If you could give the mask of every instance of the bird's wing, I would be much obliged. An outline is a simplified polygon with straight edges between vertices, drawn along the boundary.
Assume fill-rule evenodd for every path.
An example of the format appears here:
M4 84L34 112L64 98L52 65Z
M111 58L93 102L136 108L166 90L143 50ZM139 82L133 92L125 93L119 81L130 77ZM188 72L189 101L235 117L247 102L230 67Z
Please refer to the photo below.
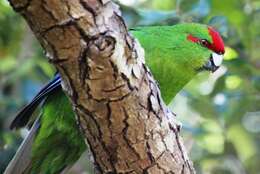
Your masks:
M40 103L49 95L58 90L61 90L61 79L59 74L56 74L54 78L40 90L38 94L34 97L32 101L28 104L20 111L12 122L10 126L10 129L15 129L23 127L27 124L30 119L32 114Z
M18 150L14 158L11 163L6 170L6 174L16 174L24 173L22 174L40 173L53 174L60 173L67 170L79 159L81 155L86 149L86 147L83 136L82 136L77 124L72 108L66 95L61 90L47 96L43 103L41 107L41 114L36 120L31 129L28 137L24 141L21 146Z
M4 173L5 174L20 174L25 173L25 172L29 167L30 169L32 152L32 147L35 137L40 126L39 117L35 122L31 128L29 133L20 146L15 155L11 161L8 165Z

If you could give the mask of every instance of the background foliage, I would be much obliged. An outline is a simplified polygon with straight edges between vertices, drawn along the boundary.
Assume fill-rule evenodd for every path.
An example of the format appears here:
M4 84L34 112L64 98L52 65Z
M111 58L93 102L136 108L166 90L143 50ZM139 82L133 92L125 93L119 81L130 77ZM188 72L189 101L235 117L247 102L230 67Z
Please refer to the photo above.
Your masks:
M198 174L259 174L260 168L260 70L260 0L230 0L226 1L212 0L120 0L122 10L129 27L144 25L170 25L183 22L198 22L212 25L219 30L225 39L226 49L224 66L213 74L203 73L186 86L184 90L174 99L170 106L183 124L182 132L186 146L189 150ZM6 0L0 0L0 7L0 174L2 172L26 134L26 130L11 132L8 127L16 112L33 97L42 85L52 77L55 70L46 60L40 47L21 17L14 13ZM80 173L86 170L82 162L73 167L72 173Z

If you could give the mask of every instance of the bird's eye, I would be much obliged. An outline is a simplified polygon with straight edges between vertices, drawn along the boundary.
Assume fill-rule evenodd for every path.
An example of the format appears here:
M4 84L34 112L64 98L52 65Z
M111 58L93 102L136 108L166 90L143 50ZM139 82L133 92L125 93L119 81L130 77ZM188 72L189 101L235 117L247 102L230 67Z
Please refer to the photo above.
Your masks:
M205 39L201 39L199 43L203 46L206 47L208 46L209 42Z

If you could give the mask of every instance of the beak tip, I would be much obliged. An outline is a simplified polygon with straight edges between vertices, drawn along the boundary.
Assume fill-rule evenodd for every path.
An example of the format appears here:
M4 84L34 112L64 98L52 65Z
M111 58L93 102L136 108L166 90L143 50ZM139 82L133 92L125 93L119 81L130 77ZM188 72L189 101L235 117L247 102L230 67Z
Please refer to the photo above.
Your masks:
M219 66L213 66L212 69L212 73L216 72L219 68Z

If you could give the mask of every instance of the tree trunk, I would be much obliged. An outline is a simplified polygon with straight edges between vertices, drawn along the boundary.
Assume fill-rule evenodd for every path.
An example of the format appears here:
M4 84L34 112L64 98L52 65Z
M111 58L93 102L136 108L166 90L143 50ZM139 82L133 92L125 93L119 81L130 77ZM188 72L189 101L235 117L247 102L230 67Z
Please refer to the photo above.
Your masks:
M14 10L22 14L45 50L47 58L55 65L62 77L63 87L70 99L77 117L80 127L91 149L97 169L97 173L108 174L119 173L148 174L146 173L161 174L171 173L178 174L186 174L195 173L191 163L188 158L179 135L179 126L176 122L174 116L168 111L161 98L159 89L151 74L144 64L144 52L138 42L128 32L117 5L109 0L9 0Z

